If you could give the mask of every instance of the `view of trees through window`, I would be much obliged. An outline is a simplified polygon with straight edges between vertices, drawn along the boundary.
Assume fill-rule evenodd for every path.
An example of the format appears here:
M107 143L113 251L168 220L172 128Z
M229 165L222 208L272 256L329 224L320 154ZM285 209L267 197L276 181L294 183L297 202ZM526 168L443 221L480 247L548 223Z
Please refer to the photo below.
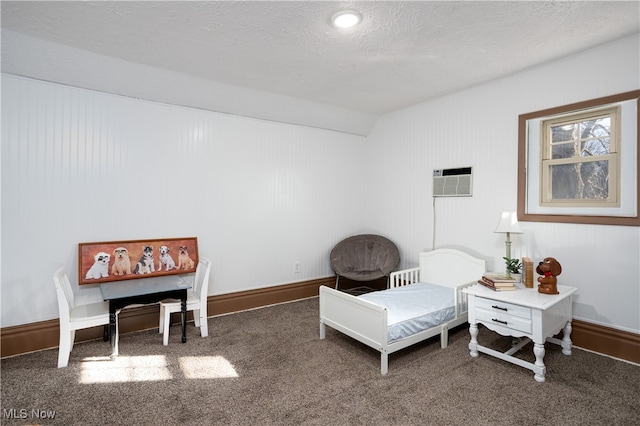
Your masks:
M543 160L543 168L547 168L542 180L548 179L544 187L551 189L543 197L543 201L553 203L571 200L591 202L615 201L615 191L610 190L611 184L616 182L614 173L617 154L615 141L612 137L612 121L615 117L615 109L610 109L585 118L583 113L578 116L566 117L561 120L551 120L543 123L545 134L545 154Z

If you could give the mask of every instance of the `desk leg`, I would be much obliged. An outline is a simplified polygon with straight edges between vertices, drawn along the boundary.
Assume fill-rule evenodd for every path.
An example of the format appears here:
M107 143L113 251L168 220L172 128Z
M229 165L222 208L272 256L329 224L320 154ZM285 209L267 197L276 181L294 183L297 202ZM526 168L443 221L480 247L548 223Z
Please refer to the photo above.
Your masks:
M187 306L186 296L182 298L181 299L181 315L182 337L182 343L185 343L187 339L186 338L186 304Z
M109 324L110 334L109 338L110 338L111 353L110 357L114 358L118 356L118 347L117 324L116 325L117 318L117 314L115 308L112 307L110 303Z

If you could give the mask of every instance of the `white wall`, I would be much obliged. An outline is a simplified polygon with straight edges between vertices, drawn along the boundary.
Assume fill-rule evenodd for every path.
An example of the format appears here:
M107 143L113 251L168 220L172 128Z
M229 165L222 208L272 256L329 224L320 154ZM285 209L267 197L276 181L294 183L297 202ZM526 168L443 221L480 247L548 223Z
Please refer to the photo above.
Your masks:
M386 115L381 118L368 138L370 162L386 165L386 172L371 177L370 190L378 197L368 197L368 223L402 244L403 266L415 266L419 250L432 249L434 212L432 195L432 169L468 166L474 167L474 193L472 198L438 198L435 205L436 227L435 246L465 246L486 259L493 270L503 270L504 235L493 233L502 211L516 210L517 190L517 135L518 115L547 108L638 89L640 85L639 37L631 37L483 85ZM520 224L526 234L514 236L512 257L528 255L536 262L547 256L556 257L564 267L558 283L580 288L574 304L575 318L634 332L640 332L640 229L636 227L524 222Z
M503 235L493 233L501 211L516 208L517 118L519 114L640 88L638 35L556 62L384 116L367 138L342 133L287 125L153 103L4 75L2 79L2 237L1 328L58 317L51 274L61 264L76 278L78 242L197 235L202 255L213 259L211 295L256 288L331 275L327 253L336 242L348 234L373 231L390 237L400 246L403 266L415 266L418 251L432 249L434 212L431 194L431 173L434 168L474 166L474 197L436 200L435 246L464 246L488 260L491 269L502 269ZM640 228L634 227L540 223L521 223L526 234L514 237L513 256L528 255L537 260L548 255L557 257L565 268L559 282L580 288L575 301L575 318L640 333ZM100 298L96 287L84 286L78 290L87 298ZM303 273L293 274L294 261L301 261Z
M327 256L333 244L361 228L362 207L359 201L363 180L356 162L365 148L365 138L337 132L269 122L149 102L33 80L2 75L2 327L58 318L52 272L60 266L65 266L73 282L77 279L77 244L81 242L198 236L200 254L212 260L211 295L276 285L332 275ZM82 298L100 300L99 289L91 284L76 288ZM301 264L301 273L293 273L296 260Z

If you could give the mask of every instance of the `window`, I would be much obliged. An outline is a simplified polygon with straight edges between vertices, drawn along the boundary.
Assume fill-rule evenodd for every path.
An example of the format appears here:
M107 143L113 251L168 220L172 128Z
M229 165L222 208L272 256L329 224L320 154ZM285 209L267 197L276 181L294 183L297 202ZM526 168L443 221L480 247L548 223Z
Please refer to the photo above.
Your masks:
M640 226L640 183L638 171L640 160L640 150L638 146L638 136L640 132L640 115L639 108L640 90L525 114L519 116L518 187L518 220L525 221L583 223Z
M540 205L547 206L600 207L619 206L619 182L618 173L619 151L619 115L620 105L602 110L596 109L542 121L542 150L541 161L542 171L540 175Z

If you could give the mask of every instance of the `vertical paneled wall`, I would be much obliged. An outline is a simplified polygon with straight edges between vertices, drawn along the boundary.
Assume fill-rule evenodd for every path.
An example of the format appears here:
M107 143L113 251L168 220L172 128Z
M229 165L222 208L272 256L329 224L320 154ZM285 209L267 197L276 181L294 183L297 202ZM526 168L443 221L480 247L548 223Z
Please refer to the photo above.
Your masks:
M419 251L444 246L466 247L496 270L503 268L504 235L493 233L501 211L516 209L517 116L523 113L640 88L638 35L384 116L367 138L140 101L4 75L2 84L2 328L57 317L51 272L63 264L75 278L78 242L197 235L202 255L213 259L211 294L220 294L331 275L327 251L344 236L359 232L376 232L392 238L401 248L402 266L414 266ZM564 265L560 282L580 288L573 305L576 318L633 332L640 332L640 228L632 227L523 222L524 235L514 236L513 256L528 255L536 260L553 255ZM473 198L431 198L433 168L474 166ZM85 298L100 298L95 286L75 289ZM293 262L301 263L301 274L294 273Z
M363 181L357 161L365 147L363 137L311 128L274 123L148 102L11 76L2 75L2 328L58 317L52 272L64 265L74 282L77 276L77 244L81 242L198 236L200 254L213 260L210 294L221 294L332 275L327 256L334 243L361 228L362 207L352 196L363 193ZM99 290L93 285L76 288L81 298L100 300ZM300 262L301 271L294 274L294 262Z
M636 35L508 77L387 115L380 119L368 140L370 163L386 164L386 173L374 176L370 184L385 200L374 197L367 198L367 218L381 230L402 243L403 266L415 266L418 251L432 248L435 234L435 247L464 246L488 261L488 268L502 271L505 252L504 235L493 233L502 211L517 210L517 137L518 115L547 108L624 92L640 88L639 39ZM523 235L513 235L512 258L527 255L538 261L547 256L557 257L564 268L559 283L578 287L579 291L574 301L574 314L576 318L633 332L640 332L640 228L634 227L522 222ZM438 198L433 206L432 189L432 170L473 165L473 198Z

